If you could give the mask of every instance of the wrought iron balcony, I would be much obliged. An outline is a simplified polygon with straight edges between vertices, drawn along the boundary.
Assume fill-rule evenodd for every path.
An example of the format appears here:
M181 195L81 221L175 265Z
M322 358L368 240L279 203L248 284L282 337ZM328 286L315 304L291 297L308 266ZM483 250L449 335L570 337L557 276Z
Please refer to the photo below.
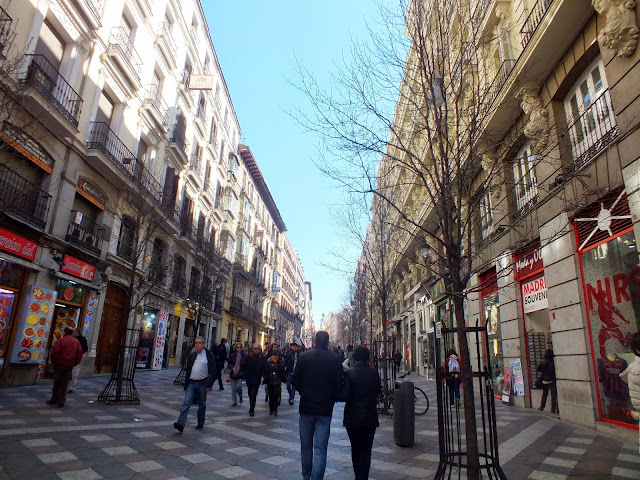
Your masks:
M493 0L478 0L476 4L476 8L473 12L471 20L474 30L478 30L483 21L485 16L488 11L490 5Z
M562 137L568 137L570 142L574 159L568 169L570 174L575 172L595 158L619 136L619 130L614 112L609 90L605 90L572 122Z
M175 63L177 54L177 48L172 35L170 31L169 24L165 22L163 22L160 27L160 30L156 41L160 47L164 50L165 55L168 61L170 61L175 67Z
M202 172L203 168L202 160L201 156L197 153L192 153L190 156L189 167L197 176L200 180L204 172Z
M178 276L174 276L171 286L171 291L176 294L180 296L184 296L185 295L186 287L186 280L182 277Z
M243 315L244 307L244 300L238 297L231 297L231 302L229 311L234 314L241 315Z
M69 223L66 237L66 241L76 244L98 256L100 255L104 233L104 228L92 220L76 211L72 210L70 223Z
M178 126L181 125L177 123L174 127L172 136L170 140L170 146L176 149L184 158L185 162L189 155L189 143L186 141L184 127Z
M202 104L198 104L198 107L196 113L196 119L200 121L202 126L205 127L207 122L206 121L206 109Z
M520 31L521 37L521 43L524 50L532 37L553 0L538 0L529 13Z
M214 313L221 315L223 306L221 301L216 300L214 307Z
M77 127L83 99L60 74L56 68L42 55L34 54L25 55L29 60L26 76L22 80L23 83L31 87L35 90L46 100L70 123L75 127Z
M143 105L150 109L154 116L156 121L165 131L168 127L168 120L167 116L168 108L167 104L161 94L159 85L151 84L147 86L145 93L145 97Z
M0 203L2 210L40 229L44 229L46 225L46 219L50 203L51 196L40 188L3 164L0 164Z
M512 59L505 59L500 66L496 75L488 89L485 98L486 100L485 107L490 108L497 97L514 67L516 60Z
M3 8L0 7L0 55L4 55L5 49L9 40L10 32L11 34L12 19Z
M514 199L515 211L513 215L514 222L516 221L532 211L539 199L538 189L536 180L534 183L523 188L521 185L516 185L514 189Z
M85 0L85 1L91 10L95 15L98 18L100 18L104 3L105 0Z
M140 83L140 77L142 66L142 62L141 58L130 40L128 32L122 27L114 27L111 31L109 39L109 49L116 53L118 59L124 68L128 70L131 77L136 83Z
M136 156L127 147L122 141L109 127L105 122L92 122L91 127L91 131L87 147L91 149L96 149L103 153L108 158L127 176L133 180L135 177L135 171L137 160Z

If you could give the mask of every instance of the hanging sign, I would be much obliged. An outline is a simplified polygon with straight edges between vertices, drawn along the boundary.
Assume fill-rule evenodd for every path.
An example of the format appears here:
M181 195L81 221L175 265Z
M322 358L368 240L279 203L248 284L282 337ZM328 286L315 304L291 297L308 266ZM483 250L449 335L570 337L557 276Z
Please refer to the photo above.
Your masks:
M169 314L165 311L161 311L159 314L159 320L156 340L154 352L154 357L152 366L152 370L160 370L162 366L164 354L164 349L166 341L166 335L167 331Z
M81 278L88 281L93 281L95 272L95 267L89 264L68 255L64 255L63 260L63 264L60 270L71 275Z
M191 74L189 81L189 90L212 90L213 86L213 75L209 75Z
M522 283L522 294L524 313L529 313L547 308L548 304L546 281L545 276L540 277L527 283Z

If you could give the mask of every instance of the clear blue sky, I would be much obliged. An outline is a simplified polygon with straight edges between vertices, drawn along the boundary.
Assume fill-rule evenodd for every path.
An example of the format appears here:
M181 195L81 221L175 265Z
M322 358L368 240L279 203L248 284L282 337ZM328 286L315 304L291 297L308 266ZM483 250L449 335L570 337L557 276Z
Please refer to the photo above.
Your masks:
M329 207L339 201L340 193L314 166L313 161L318 141L314 134L306 133L285 112L297 107L306 108L306 102L287 81L296 79L296 58L322 81L328 81L330 71L348 54L353 38L368 39L365 22L377 18L376 2L369 0L323 0L305 2L286 0L202 0L214 44L243 134L242 142L250 147L258 163L287 227L290 240L299 253L307 278L312 284L314 321L319 325L322 314L339 309L345 294L347 280L344 275L333 273L320 265L327 257L330 250L342 248L345 242L338 227L331 220ZM351 255L356 259L360 251L351 247Z

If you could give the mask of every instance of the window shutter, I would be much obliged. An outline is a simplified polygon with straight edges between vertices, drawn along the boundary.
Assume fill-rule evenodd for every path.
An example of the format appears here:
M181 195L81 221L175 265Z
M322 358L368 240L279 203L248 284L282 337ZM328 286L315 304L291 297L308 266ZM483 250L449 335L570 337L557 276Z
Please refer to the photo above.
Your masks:
M103 91L100 96L99 101L95 122L103 122L110 126L114 107L114 103Z
M56 70L59 70L62 60L65 46L64 42L48 21L45 20L42 26L37 44L36 45L35 53L43 56L54 66Z

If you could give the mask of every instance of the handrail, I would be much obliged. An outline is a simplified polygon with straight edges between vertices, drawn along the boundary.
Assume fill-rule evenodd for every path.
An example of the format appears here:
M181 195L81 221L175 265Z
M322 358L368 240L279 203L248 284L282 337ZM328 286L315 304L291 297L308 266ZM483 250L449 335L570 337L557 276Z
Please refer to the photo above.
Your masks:
M501 64L496 75L488 88L486 96L486 107L490 108L504 85L516 62L514 59L505 59Z
M91 250L95 253L99 255L100 253L104 232L104 227L103 227L86 216L82 216L79 222L77 220L79 212L72 210L67 232L67 240L80 245Z
M44 98L75 127L77 128L83 99L80 96L62 76L56 68L44 55L36 54L28 54L24 56L30 59L25 78L21 81L25 84L33 88Z
M97 18L100 18L101 16L102 9L104 4L104 0L85 0L91 10L93 11Z
M553 0L538 0L529 13L520 31L521 37L521 42L523 49L524 49L530 40L545 14L551 4L552 4Z
M176 54L177 48L170 31L167 22L162 22L159 35L162 39L168 52L170 57L175 61Z
M3 54L5 48L6 48L9 37L11 31L12 19L4 9L0 6L0 55Z
M120 54L122 58L128 65L133 73L139 81L142 65L142 61L139 55L129 37L129 36L123 27L114 27L111 31L109 39L109 47L117 50Z
M46 225L46 218L48 213L51 196L46 192L17 173L5 165L0 164L0 204L3 210L16 215L39 228L44 228Z
M159 85L153 84L149 84L146 89L144 102L149 104L153 106L156 112L161 119L163 124L166 125L168 124L166 116L168 110L168 106L161 94Z

